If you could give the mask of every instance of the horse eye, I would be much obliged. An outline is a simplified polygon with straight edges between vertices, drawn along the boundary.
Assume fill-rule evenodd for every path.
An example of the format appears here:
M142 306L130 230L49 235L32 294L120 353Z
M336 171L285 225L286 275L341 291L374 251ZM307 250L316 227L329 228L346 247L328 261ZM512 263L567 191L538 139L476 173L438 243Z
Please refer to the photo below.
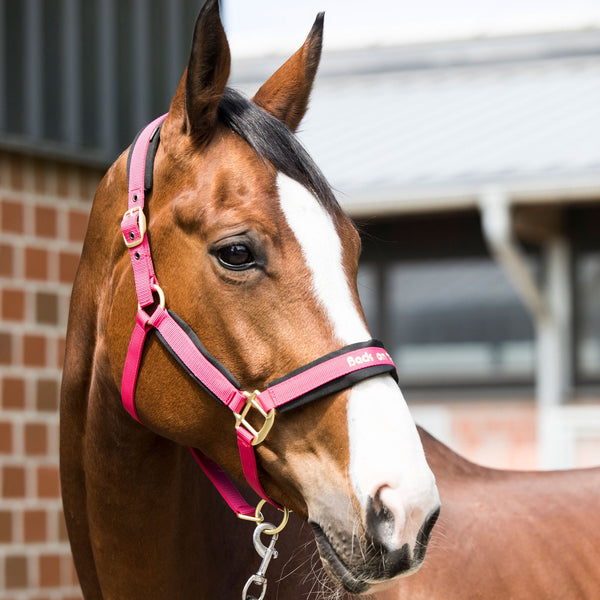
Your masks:
M255 258L248 246L241 244L233 244L219 248L216 252L216 255L221 265L230 270L245 270L255 265Z

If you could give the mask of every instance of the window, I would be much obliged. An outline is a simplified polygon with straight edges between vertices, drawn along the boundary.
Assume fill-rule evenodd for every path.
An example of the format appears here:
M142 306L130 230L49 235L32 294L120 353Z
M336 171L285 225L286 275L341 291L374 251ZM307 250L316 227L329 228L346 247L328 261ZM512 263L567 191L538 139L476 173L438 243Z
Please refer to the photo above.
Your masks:
M577 341L578 375L583 381L596 380L600 379L600 251L585 253L579 256L576 266L576 279Z
M421 386L454 383L519 383L532 381L534 369L534 332L530 317L500 267L487 257L474 257L443 260L396 261L379 271L384 283L377 282L377 266L366 264L361 269L359 288L366 315L374 331L379 331L396 362L403 383ZM386 317L378 321L377 310L384 312Z

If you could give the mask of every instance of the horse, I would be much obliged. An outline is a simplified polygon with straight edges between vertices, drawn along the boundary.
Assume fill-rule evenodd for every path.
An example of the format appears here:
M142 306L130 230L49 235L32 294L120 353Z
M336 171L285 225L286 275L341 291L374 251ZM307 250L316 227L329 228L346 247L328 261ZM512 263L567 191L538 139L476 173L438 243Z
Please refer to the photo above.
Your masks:
M281 530L292 510L291 536L300 529L314 538L323 569L339 593L372 594L420 568L440 507L439 494L414 423L395 379L395 367L381 343L371 340L355 285L361 238L341 209L324 177L294 136L307 107L322 48L323 17L320 13L303 45L262 85L251 101L227 87L231 56L216 0L205 2L195 26L190 57L167 114L150 124L108 170L96 193L71 298L60 408L60 470L65 519L77 573L85 600L228 598L299 598L311 593L313 583L297 570L267 592L266 569L282 547L300 542ZM272 524L262 514L272 504Z
M424 430L418 428L428 462L435 475L443 508L432 534L424 563L417 573L397 581L388 589L368 595L373 600L595 600L600 596L600 520L596 509L600 500L600 468L537 472L491 469L475 464L460 456ZM286 560L274 562L271 587L274 598L334 598L348 600L354 597L333 588L318 560L318 551L313 533L301 520L292 516L279 548ZM234 537L236 524L229 519L224 535ZM249 551L241 560L253 561Z
M463 458L424 431L420 431L428 462L436 477L444 508L432 536L425 563L418 573L400 581L391 589L374 595L375 600L594 600L600 597L600 519L597 508L600 501L600 468L579 469L560 471L514 471L485 468Z

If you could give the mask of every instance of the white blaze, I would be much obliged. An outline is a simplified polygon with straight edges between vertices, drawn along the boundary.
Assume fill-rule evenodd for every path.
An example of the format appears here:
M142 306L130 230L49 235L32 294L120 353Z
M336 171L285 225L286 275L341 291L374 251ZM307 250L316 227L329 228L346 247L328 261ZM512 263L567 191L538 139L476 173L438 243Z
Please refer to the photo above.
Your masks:
M278 186L280 194L280 204L288 223L301 247L304 258L312 274L312 287L315 295L326 310L336 335L347 344L369 340L370 336L352 300L345 272L343 268L341 243L333 222L329 214L305 187L283 174L278 174Z
M437 507L439 500L434 478L427 464L419 436L400 389L388 374L361 381L353 387L347 405L350 458L349 474L356 496L365 510L369 499L377 498L394 514L394 526L386 541L390 547L400 547L406 542L413 545L420 526L430 511ZM315 296L325 309L337 337L346 344L367 341L371 337L353 301L342 262L342 246L333 222L329 214L306 188L285 175L279 174L278 183L281 209L302 250L306 263L312 274L312 288Z
M433 476L427 464L417 431L400 390L390 376L379 376L356 384L351 392L347 408L350 451L350 476L357 498L365 508L368 497L381 490L381 499L395 514L398 528L406 522L418 519L412 507L423 507L423 518L436 506L437 498ZM312 290L327 313L335 333L345 344L366 341L371 337L354 303L343 266L341 243L331 217L309 191L289 177L279 174L278 181L281 208L302 250L306 263L312 274ZM401 536L403 532L397 531L394 536ZM420 518L416 528L423 522Z

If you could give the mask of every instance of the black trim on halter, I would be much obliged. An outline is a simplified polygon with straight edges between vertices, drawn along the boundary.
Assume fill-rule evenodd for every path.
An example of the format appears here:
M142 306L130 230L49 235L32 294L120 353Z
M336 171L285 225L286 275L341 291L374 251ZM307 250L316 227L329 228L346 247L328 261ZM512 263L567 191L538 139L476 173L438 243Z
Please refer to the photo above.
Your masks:
M145 162L144 179L144 191L149 192L153 187L153 169L155 158L160 140L160 134L164 121L156 128L149 141ZM127 178L129 182L130 166L133 149L136 145L139 137L145 128L142 128L136 135L128 153L127 164Z
M287 403L277 407L277 412L285 412L326 396L343 390L350 387L363 380L382 374L389 373L398 384L398 376L395 368L391 365L375 365L342 376L315 389ZM354 343L319 358L289 373L282 377L267 384L267 388L287 380L294 376L306 371L319 364L343 354L363 348L374 347L384 348L383 342L373 339L365 342Z
M241 386L237 380L226 367L211 354L207 350L203 345L195 332L184 320L171 310L167 309L171 316L185 332L189 338L207 360L225 376L233 386L240 390ZM169 345L160 333L158 329L155 329L156 334L160 341L186 373L214 398L220 401L220 399L216 396L205 386L201 380L197 378Z
M287 403L277 407L277 411L282 413L304 405L328 395L339 392L369 378L382 374L390 374L398 383L398 376L395 368L391 365L374 365L344 375L320 386ZM321 357L267 384L267 388L287 380L320 364L338 356L363 348L376 347L384 349L384 345L381 341L373 339L365 342L351 344ZM208 361L224 375L236 389L241 389L240 384L230 371L204 347L194 330L172 310L167 310L171 316L185 332L188 337ZM158 329L154 329L157 337L175 360L191 378L215 399L219 400L188 367L166 341Z

